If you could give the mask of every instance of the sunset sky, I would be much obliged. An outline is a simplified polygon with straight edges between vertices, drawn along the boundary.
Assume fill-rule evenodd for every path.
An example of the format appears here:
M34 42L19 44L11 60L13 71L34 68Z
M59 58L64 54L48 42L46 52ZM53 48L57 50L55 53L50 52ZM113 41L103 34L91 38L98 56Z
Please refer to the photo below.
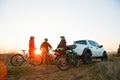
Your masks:
M67 43L68 45L73 43L75 40L86 39L94 40L100 44L102 44L107 51L116 51L118 48L120 41L120 0L0 0L0 53L8 52L13 51L21 51L19 50L24 49L28 50L28 44L30 35L35 36L35 44L36 48L39 48L40 44L43 42L44 38L48 38L50 43L53 47L54 50L57 46L60 40L60 36L62 35L66 37Z

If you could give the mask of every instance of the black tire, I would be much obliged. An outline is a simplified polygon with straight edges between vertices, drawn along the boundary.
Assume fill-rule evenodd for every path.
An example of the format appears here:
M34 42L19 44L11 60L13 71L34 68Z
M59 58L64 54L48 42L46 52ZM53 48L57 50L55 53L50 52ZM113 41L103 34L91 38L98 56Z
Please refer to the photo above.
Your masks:
M47 65L52 64L50 65L54 64L53 56L51 54L47 54L46 57L46 61L45 61Z
M101 56L101 61L107 61L108 58L107 53L104 52L102 58Z
M75 62L74 60L73 64L75 67L79 67L80 65L80 61L77 55L75 55L74 59L75 57Z
M16 54L12 56L10 60L10 63L14 66L21 66L25 60L23 56L20 54Z
M91 59L92 59L90 54L91 53L87 51L83 56L83 60L85 64L90 64L91 63Z
M65 71L69 69L70 67L70 62L67 58L63 57L60 57L57 61L56 66L57 64L57 66L60 70Z
M52 55L50 53L49 56L50 64L53 65L54 64L54 60Z

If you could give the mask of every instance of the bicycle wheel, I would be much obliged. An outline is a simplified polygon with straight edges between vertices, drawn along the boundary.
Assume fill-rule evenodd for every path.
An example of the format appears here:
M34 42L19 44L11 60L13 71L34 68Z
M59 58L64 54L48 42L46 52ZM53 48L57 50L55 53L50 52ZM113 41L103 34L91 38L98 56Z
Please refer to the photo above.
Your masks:
M70 63L69 59L64 57L60 57L57 61L57 66L60 70L64 71L69 69L70 67Z
M52 64L54 64L53 57L51 54L46 54L45 57L45 62L47 65Z
M50 53L48 57L49 57L50 64L54 64L54 62L53 57Z
M45 62L48 66L49 64L49 60L50 62L49 57L47 53L45 56Z
M16 54L12 56L10 60L10 63L14 66L21 66L25 60L24 61L24 57L20 54Z

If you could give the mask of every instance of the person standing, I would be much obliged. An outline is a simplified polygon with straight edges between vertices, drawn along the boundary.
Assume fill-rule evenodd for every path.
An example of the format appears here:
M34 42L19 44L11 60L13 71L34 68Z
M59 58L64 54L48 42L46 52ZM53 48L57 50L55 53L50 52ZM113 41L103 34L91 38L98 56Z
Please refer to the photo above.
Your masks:
M43 43L41 44L40 49L41 51L42 49L42 58L43 56L43 55L48 53L51 48L52 50L52 46L51 46L49 42L48 44L48 40L49 39L45 38Z
M61 40L57 47L57 49L61 49L62 50L60 54L61 55L65 55L67 48L67 47L66 43L67 45L66 40L64 36L59 37L61 38Z
M29 45L29 50L30 58L34 58L34 52L36 48L35 49L35 45L34 41L35 37L34 36L30 36Z
M64 36L59 37L61 38L60 44L59 42L57 49L58 48L62 48L66 50L66 40Z
M119 43L119 47L117 51L117 55L119 55L120 57L120 45Z

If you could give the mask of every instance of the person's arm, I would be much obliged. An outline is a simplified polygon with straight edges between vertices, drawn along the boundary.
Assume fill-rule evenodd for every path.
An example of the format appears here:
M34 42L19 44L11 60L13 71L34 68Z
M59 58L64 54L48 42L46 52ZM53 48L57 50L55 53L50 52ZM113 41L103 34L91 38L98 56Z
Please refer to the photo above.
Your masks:
M40 51L42 49L43 43L40 45Z
M48 42L48 44L50 48L51 50L52 48L52 47Z
M58 48L62 47L61 46L62 42L61 40L57 47Z

